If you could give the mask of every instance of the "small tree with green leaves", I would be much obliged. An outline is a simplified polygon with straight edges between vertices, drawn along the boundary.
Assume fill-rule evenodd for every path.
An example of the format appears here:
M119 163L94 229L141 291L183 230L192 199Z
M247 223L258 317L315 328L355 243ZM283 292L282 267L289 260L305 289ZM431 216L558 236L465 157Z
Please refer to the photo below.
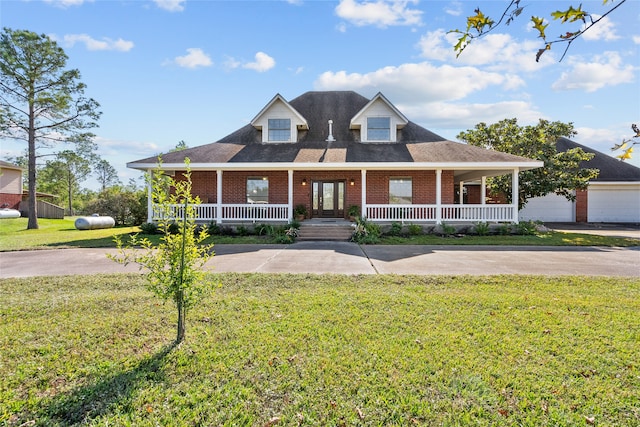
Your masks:
M183 179L177 179L164 175L159 167L152 173L151 180L155 217L158 221L159 229L164 232L160 242L156 247L148 238L140 238L135 234L126 246L121 239L116 238L119 254L110 258L123 264L135 263L148 270L147 276L148 288L158 296L166 300L171 299L175 304L178 312L176 344L182 342L185 335L187 311L196 303L203 292L211 287L207 281L202 267L214 254L212 250L213 245L203 245L204 241L209 235L205 227L196 234L196 205L200 204L199 198L191 195L192 184L189 160L185 159L186 171L183 175ZM170 227L177 230L176 234L168 231ZM143 250L133 250L133 246L140 246ZM167 187L171 187L174 191L167 191Z
M518 205L521 210L530 198L543 196L553 193L564 196L569 200L575 201L575 190L587 188L590 180L598 176L599 169L581 167L584 163L592 159L595 154L586 152L578 147L562 152L558 152L556 144L560 137L570 138L576 134L572 123L554 122L540 119L536 125L519 126L516 118L508 119L489 125L483 122L477 124L475 128L460 133L457 137L468 144L494 150L543 161L544 167L519 172L519 182ZM512 175L503 175L487 179L487 187L491 193L504 195L509 203L516 203L511 200L512 190Z

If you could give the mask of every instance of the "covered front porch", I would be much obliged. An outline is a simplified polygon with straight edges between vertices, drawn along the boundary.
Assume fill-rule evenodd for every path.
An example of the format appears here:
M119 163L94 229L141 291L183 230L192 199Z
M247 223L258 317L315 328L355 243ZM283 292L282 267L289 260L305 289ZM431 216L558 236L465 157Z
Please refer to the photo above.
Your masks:
M479 166L473 169L434 168L428 169L417 169L415 164L390 168L374 167L354 169L345 169L343 163L332 168L324 163L321 170L310 165L306 168L279 170L273 168L244 170L220 168L214 171L192 171L193 194L199 196L204 202L195 206L196 220L200 222L214 222L218 224L265 223L287 223L295 218L295 207L301 204L307 207L308 218L332 217L337 218L347 218L349 206L358 205L361 216L372 222L391 222L436 224L462 222L518 222L518 204L487 204L484 196L475 204L464 203L463 190L465 182L479 183L481 194L486 194L486 177L510 174L514 185L511 200L518 201L518 167L499 169ZM398 176L413 180L410 199L397 201L388 190L390 180ZM268 188L267 196L259 201L247 194L247 183L250 179L266 181ZM151 199L151 189L149 189L148 222L160 219ZM172 218L182 218L184 206L174 205L171 214ZM243 193L244 203L239 203L239 190ZM205 192L205 188L211 188L214 183L215 192ZM459 197L454 200L456 185L459 189ZM332 198L330 206L325 200L330 193ZM181 171L176 171L176 178Z

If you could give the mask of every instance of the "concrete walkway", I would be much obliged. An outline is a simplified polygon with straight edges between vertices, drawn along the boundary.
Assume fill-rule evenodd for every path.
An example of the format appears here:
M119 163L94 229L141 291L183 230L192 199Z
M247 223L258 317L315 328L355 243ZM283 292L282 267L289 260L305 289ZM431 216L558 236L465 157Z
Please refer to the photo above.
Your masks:
M347 242L301 242L289 245L215 245L216 256L204 267L215 272L313 273L360 274L478 275L519 274L614 276L640 277L640 248L560 247L450 246L400 245L399 246L377 245L363 246ZM108 259L105 254L116 253L116 249L58 249L51 250L0 252L0 274L1 278L58 275L139 272L137 265L122 266Z

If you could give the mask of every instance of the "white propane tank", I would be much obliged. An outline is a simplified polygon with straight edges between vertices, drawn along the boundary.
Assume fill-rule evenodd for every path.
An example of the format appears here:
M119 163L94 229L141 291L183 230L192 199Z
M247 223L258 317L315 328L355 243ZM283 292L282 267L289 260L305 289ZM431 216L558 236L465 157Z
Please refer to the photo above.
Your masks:
M0 219L5 218L19 218L21 215L19 211L15 209L11 209L5 208L4 209L0 209Z
M111 228L115 226L115 221L112 217L108 216L90 216L88 217L81 217L76 219L75 224L76 229L81 230L87 230L98 229Z

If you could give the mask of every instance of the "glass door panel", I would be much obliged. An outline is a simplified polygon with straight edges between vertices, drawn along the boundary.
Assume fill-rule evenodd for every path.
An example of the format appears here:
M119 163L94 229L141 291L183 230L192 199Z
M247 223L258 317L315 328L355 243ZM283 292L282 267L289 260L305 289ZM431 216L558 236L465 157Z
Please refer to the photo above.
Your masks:
M314 217L337 218L344 217L344 210L346 187L345 181L312 181L311 197L312 215Z
M322 207L323 213L329 213L326 211L331 211L333 214L334 206L334 197L335 199L334 182L324 182L322 186L322 194L323 192L322 201Z

